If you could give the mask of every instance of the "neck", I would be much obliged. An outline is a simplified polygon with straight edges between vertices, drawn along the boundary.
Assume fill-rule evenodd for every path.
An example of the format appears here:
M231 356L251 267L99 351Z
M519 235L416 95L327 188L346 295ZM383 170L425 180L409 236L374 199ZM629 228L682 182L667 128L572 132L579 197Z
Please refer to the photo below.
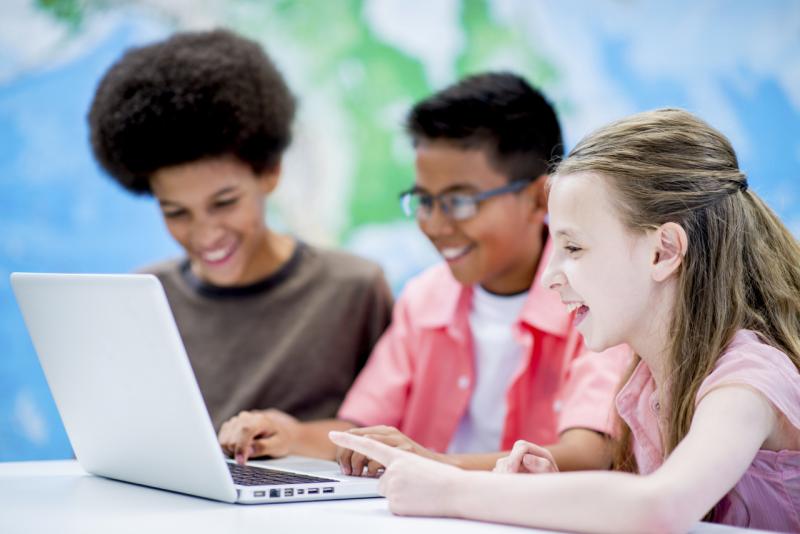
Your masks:
M290 259L296 246L295 240L291 237L273 232L267 228L262 241L262 245L256 253L243 278L243 284L253 283L266 278L278 270L284 263Z
M673 283L659 291L654 293L650 300L659 305L653 306L651 313L645 314L637 328L638 334L631 339L630 346L641 358L649 368L658 388L663 391L663 387L667 381L669 371L667 363L669 359L672 342L670 332L675 297Z
M544 242L547 236L547 227L541 232L534 232L526 242L525 250L520 255L521 261L508 268L505 272L501 273L490 280L483 281L480 285L488 292L498 295L513 295L528 291L533 283L541 260Z

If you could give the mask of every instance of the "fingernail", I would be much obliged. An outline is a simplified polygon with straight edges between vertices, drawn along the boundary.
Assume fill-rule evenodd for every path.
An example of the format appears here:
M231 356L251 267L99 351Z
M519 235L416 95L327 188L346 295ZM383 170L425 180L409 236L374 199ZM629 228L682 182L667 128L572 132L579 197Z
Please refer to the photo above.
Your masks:
M237 463L240 464L244 464L244 457L241 453L237 453L235 458Z

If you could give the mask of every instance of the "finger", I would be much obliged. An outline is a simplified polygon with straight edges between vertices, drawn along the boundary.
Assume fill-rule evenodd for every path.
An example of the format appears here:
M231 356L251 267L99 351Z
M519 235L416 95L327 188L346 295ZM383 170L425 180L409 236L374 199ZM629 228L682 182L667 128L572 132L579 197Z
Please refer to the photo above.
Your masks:
M369 434L365 434L364 437L383 443L391 447L397 447L404 442L395 435L387 434L388 435L371 433Z
M544 447L528 442L521 442L525 444L525 448L527 452L546 459L555 464L554 459L550 450Z
M530 454L526 454L523 458L522 462L527 471L534 473L544 473L556 471L555 465L548 459Z
M339 446L351 449L369 457L379 462L388 468L392 462L406 453L371 439L347 433L333 431L329 433L330 440Z
M251 456L256 457L268 456L273 457L282 457L288 455L288 446L284 437L280 434L275 434L267 438L263 438L254 440L251 447L252 451Z
M352 471L351 464L351 459L353 452L352 450L347 448L337 447L337 460L344 475L351 475Z
M358 452L354 451L351 457L351 472L353 476L362 476L366 465L369 460L366 456Z
M514 445L508 456L506 457L507 463L508 472L516 472L518 471L522 461L522 457L526 454L527 450L525 446L525 442L518 441Z
M238 434L235 438L234 451L237 463L244 464L252 453L252 443L258 436L272 436L276 431L276 427L273 422L269 417L262 417L254 420L252 419L247 423L242 425L238 430Z
M384 470L384 466L378 462L374 461L375 460L370 460L367 465L367 476L374 478L378 476L380 471Z
M506 473L510 472L507 457L503 457L505 458L498 459L492 472L499 473Z
M371 434L382 436L386 436L394 434L403 434L393 426L381 425L377 425L373 426L365 426L358 428L352 428L346 431L357 436L365 436Z
M220 433L218 436L218 441L223 451L228 455L232 455L233 450L227 436Z

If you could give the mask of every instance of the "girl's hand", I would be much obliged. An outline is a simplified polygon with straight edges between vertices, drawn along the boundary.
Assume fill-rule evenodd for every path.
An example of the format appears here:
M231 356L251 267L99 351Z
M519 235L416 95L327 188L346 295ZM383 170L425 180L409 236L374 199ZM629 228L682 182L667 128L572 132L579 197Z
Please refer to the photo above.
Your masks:
M374 426L350 429L348 433L373 439L389 446L437 461L442 461L441 455L429 450L415 442L395 428L388 426ZM336 453L336 458L344 475L359 476L364 475L374 477L380 475L385 466L375 459L348 448L338 447Z
M329 436L332 442L344 449L348 449L378 462L386 468L380 480L378 489L379 493L387 498L390 510L396 515L454 516L453 503L453 491L460 486L460 480L466 473L457 468L410 453L366 437L342 432L330 432Z
M498 460L493 471L497 473L551 473L558 472L558 468L554 459L550 451L542 447L523 440L518 440L514 445L509 455Z

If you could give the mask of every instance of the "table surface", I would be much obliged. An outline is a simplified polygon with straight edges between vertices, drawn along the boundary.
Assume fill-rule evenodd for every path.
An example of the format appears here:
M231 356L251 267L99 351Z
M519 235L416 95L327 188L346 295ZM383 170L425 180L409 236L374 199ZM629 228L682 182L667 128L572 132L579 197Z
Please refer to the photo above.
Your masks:
M88 474L73 460L62 461L20 462L0 463L0 532L7 534L45 532L76 533L191 532L195 534L218 533L318 532L327 534L368 532L373 533L493 533L548 532L540 530L454 519L398 517L389 513L386 500L381 498L315 502L251 505L227 504L106 479ZM691 532L724 534L739 531L752 533L753 531L700 523Z

